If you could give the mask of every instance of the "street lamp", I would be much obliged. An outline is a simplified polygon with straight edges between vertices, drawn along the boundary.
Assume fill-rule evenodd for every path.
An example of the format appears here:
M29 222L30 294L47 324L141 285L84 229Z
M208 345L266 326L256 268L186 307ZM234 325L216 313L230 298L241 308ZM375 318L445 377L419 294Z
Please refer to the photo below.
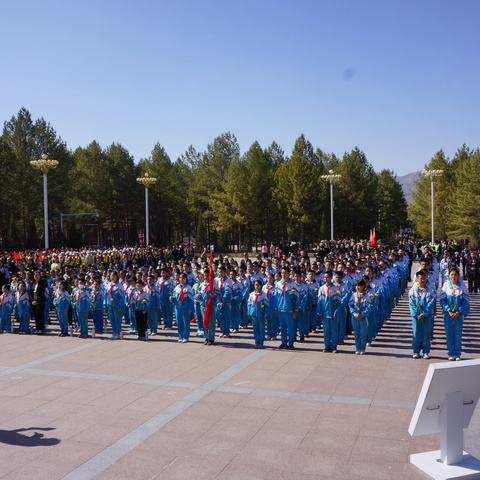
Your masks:
M333 174L333 170L329 170L329 174L327 175L321 175L321 179L329 181L330 185L330 195L331 217L331 241L335 240L334 239L334 230L333 209L333 183L341 178L343 176Z
M47 159L47 155L43 154L41 159L37 160L30 161L30 164L36 168L40 169L43 173L44 195L44 218L45 226L44 224L45 232L45 249L48 250L49 248L48 218L48 208L47 185L47 174L49 169L56 168L59 162L56 160Z
M144 185L145 189L145 193L146 215L146 235L145 239L146 241L145 243L148 247L149 241L149 216L148 193L148 189L150 185L156 183L157 179L153 177L150 177L148 173L145 173L144 177L141 177L137 178L137 182Z
M443 170L426 170L421 172L425 177L429 177L431 180L431 233L432 239L431 238L432 247L434 244L434 178L442 176L443 172Z

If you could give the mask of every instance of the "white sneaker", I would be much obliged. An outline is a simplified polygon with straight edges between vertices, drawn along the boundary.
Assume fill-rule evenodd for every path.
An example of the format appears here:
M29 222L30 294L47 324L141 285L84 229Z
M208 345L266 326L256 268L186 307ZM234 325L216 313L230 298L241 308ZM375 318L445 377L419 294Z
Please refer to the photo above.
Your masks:
M355 354L358 355L360 354L360 351L355 351Z
M456 359L452 356L449 356L448 359L449 361L453 361Z
M417 359L419 358L419 354L418 353L414 353L412 357L412 358Z
M429 354L424 354L423 357L425 359L429 359L429 357L430 359Z
M456 357L455 359L456 361L460 361L462 359L460 357Z
M366 351L365 353L365 350L361 350L360 353L360 355L365 355Z

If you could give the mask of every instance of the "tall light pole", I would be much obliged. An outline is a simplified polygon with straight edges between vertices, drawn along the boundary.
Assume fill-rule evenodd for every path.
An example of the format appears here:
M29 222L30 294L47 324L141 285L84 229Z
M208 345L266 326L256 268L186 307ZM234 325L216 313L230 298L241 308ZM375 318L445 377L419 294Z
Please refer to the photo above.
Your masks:
M331 241L335 240L334 239L334 227L333 206L333 183L338 180L343 176L339 175L334 175L333 170L329 170L329 174L327 175L322 175L321 178L330 182L330 196L331 218Z
M434 178L442 176L443 172L443 170L424 170L426 171L422 171L422 175L431 179L431 238L432 247L434 244L434 189Z
M146 215L146 230L145 243L148 247L149 241L149 214L148 193L148 189L150 185L156 183L157 179L153 177L150 177L148 173L145 173L144 177L137 178L137 182L144 185L145 189L145 193Z
M47 159L47 155L43 154L41 159L30 161L31 165L39 169L43 172L44 196L44 218L45 240L45 249L48 250L49 248L48 217L48 207L47 184L47 174L49 169L56 168L59 162L56 160Z

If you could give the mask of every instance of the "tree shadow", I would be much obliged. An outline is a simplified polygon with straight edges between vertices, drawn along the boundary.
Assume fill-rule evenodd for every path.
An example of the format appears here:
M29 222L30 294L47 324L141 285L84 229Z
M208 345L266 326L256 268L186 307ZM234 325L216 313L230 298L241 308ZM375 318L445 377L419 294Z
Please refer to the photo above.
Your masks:
M45 438L43 433L35 432L31 435L24 435L19 432L26 432L32 430L37 430L48 431L56 429L54 428L29 427L31 428L21 428L13 430L4 430L0 429L0 443L26 447L47 446L51 446L60 443L60 439L56 438Z

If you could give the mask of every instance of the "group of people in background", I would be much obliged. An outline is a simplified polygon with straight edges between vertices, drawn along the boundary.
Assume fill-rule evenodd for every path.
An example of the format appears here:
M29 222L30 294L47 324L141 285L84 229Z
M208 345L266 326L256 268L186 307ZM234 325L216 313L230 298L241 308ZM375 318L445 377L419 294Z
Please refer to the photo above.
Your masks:
M324 352L338 352L348 336L353 334L356 354L363 355L395 308L410 282L413 259L419 254L421 268L415 274L409 294L409 305L412 318L413 358L429 358L436 308L437 289L441 286L440 303L443 312L449 360L461 359L463 320L469 309L468 292L478 293L478 258L475 251L468 252L466 264L467 289L457 267L464 259L454 244L442 244L443 258L439 264L435 246L425 246L421 252L408 238L393 248L375 249L366 242L323 242L315 248L313 257L301 243L290 245L295 254L278 256L279 250L265 244L258 256L252 259L245 252L240 259L218 255L211 264L207 250L199 257L195 257L193 247L184 250L181 258L173 256L170 249L134 248L54 252L43 252L36 255L6 255L0 262L0 274L3 278L0 314L0 332L12 332L12 316L18 323L18 333L42 335L51 321L50 310L55 312L60 338L77 332L80 338L106 333L106 326L110 324L112 341L122 338L122 324L129 324L128 332L144 341L159 334L159 330L177 330L179 343L188 343L192 330L196 336L203 337L205 345L213 345L218 338L229 338L252 325L255 348L263 348L265 341L281 340L278 349L295 349L295 342L304 343L313 334L323 331ZM210 282L211 271L215 278Z

